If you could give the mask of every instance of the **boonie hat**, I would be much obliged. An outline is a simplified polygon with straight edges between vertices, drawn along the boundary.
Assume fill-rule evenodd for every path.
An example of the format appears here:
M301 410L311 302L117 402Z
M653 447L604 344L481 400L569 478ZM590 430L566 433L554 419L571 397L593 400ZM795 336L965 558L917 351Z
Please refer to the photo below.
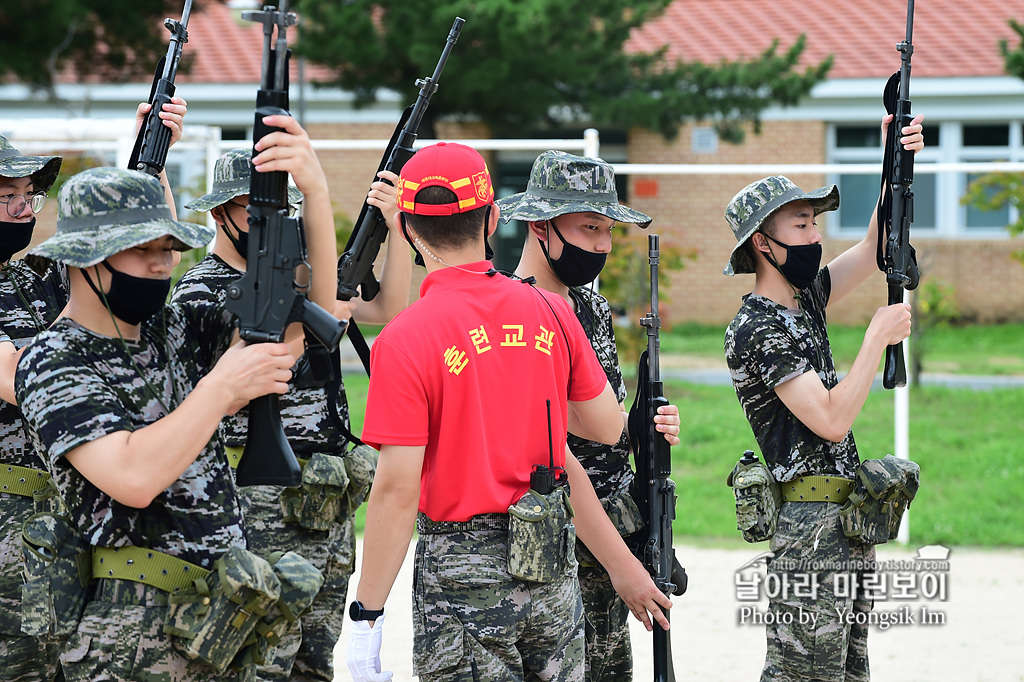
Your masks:
M236 197L249 194L252 171L252 148L239 148L223 153L215 163L212 191L185 204L185 208L199 212L206 212L231 200ZM304 196L296 187L288 186L288 200L290 204L299 204Z
M400 211L417 215L450 215L474 210L493 203L494 192L489 171L482 156L473 148L462 144L440 142L421 149L403 166L398 183L398 207ZM459 200L448 204L416 204L415 197L420 190L433 186L440 186L452 190Z
M743 246L772 213L786 204L800 200L808 200L816 215L837 209L840 201L838 187L833 184L806 193L785 176L771 176L751 183L733 197L726 208L725 216L737 240L723 273L728 276L755 272L754 263Z
M174 237L176 250L186 250L207 244L214 237L214 227L173 220L164 195L164 190L158 179L142 172L110 167L88 169L73 176L64 183L58 195L57 233L32 249L30 253L80 268L90 267L117 253L167 235Z
M513 219L528 221L545 221L563 214L591 212L600 214L620 222L634 223L644 229L652 223L651 217L619 203L612 166L600 159L582 157L556 150L550 150L541 154L534 162L526 191L500 199L501 220L506 223Z
M62 156L26 156L13 147L5 137L0 134L0 177L15 178L32 177L33 185L36 191L48 191L57 178L62 162Z

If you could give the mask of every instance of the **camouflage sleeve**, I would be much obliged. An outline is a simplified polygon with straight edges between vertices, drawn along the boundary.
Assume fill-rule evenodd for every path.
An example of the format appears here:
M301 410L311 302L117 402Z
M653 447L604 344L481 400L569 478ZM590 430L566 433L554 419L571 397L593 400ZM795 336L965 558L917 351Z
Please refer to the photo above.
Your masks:
M196 349L199 353L200 363L209 370L227 349L231 345L237 325L234 316L221 305L202 300L173 301L169 306L177 311L184 319L186 325L197 340Z
M28 349L19 363L16 374L16 393L25 419L38 436L52 464L77 447L111 433L134 430L131 419L119 398L107 383L103 374L88 357L84 357L57 335L45 332Z
M215 286L216 283L196 272L199 266L195 266L184 275L176 284L170 298L170 303L178 303L204 301L209 303L222 305L226 296L225 290L221 287Z
M819 271L818 275L807 290L807 294L812 300L813 307L822 318L823 323L824 321L825 311L830 298L831 288L830 272L827 266Z
M758 376L767 388L772 389L813 369L811 364L800 350L791 330L781 319L764 316L753 317L736 331L734 338L734 345L748 371Z

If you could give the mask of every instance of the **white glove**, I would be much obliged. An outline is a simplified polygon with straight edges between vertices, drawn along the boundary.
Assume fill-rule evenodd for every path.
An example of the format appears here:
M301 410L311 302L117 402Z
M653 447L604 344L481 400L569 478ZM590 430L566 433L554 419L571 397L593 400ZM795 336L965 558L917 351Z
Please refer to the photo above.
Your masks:
M354 682L385 682L392 679L393 673L389 671L381 672L380 651L382 640L382 625L385 617L381 615L375 622L373 628L369 626L368 621L357 621L353 622L350 633L346 661Z

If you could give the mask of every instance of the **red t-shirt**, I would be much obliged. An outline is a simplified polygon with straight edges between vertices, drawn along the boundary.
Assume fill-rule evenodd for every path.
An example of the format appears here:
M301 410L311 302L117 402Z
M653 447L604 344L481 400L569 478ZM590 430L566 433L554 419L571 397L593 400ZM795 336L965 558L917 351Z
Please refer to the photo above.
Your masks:
M479 513L504 512L526 492L533 465L550 463L546 400L551 400L551 436L556 466L564 466L568 400L583 401L598 397L608 380L583 330L567 302L559 296L498 274L489 277L490 262L483 261L459 268L450 267L428 274L421 287L421 297L386 326L374 342L371 355L371 375L362 438L369 445L425 446L419 510L435 521L464 521Z

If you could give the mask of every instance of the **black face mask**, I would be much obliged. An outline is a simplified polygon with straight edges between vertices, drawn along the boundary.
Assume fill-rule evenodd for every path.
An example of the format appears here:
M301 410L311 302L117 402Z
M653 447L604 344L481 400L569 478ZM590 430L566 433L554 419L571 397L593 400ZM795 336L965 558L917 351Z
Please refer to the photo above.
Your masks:
M822 244L794 245L784 244L764 233L767 238L786 249L787 255L786 261L782 266L778 265L774 257L770 259L772 263L794 288L802 290L810 286L819 272L822 253Z
M36 221L34 215L29 222L18 222L0 221L0 263L7 263L14 254L19 252L27 247L31 241Z
M110 290L103 294L92 281L86 270L82 271L89 285L100 299L105 301L112 314L119 319L132 325L138 325L162 309L164 305L171 286L171 278L159 279L137 277L115 270L104 261L103 266L112 274Z
M607 258L607 253L590 252L567 242L557 229L553 220L547 220L550 226L563 244L562 255L556 260L551 258L544 242L539 240L542 250L556 277L567 286L582 286L594 281L603 268Z
M248 248L248 243L249 233L241 231L230 216L225 208L225 216L237 233L237 237L231 234L224 224L220 223L221 230L229 240L236 251L244 260L247 260Z

